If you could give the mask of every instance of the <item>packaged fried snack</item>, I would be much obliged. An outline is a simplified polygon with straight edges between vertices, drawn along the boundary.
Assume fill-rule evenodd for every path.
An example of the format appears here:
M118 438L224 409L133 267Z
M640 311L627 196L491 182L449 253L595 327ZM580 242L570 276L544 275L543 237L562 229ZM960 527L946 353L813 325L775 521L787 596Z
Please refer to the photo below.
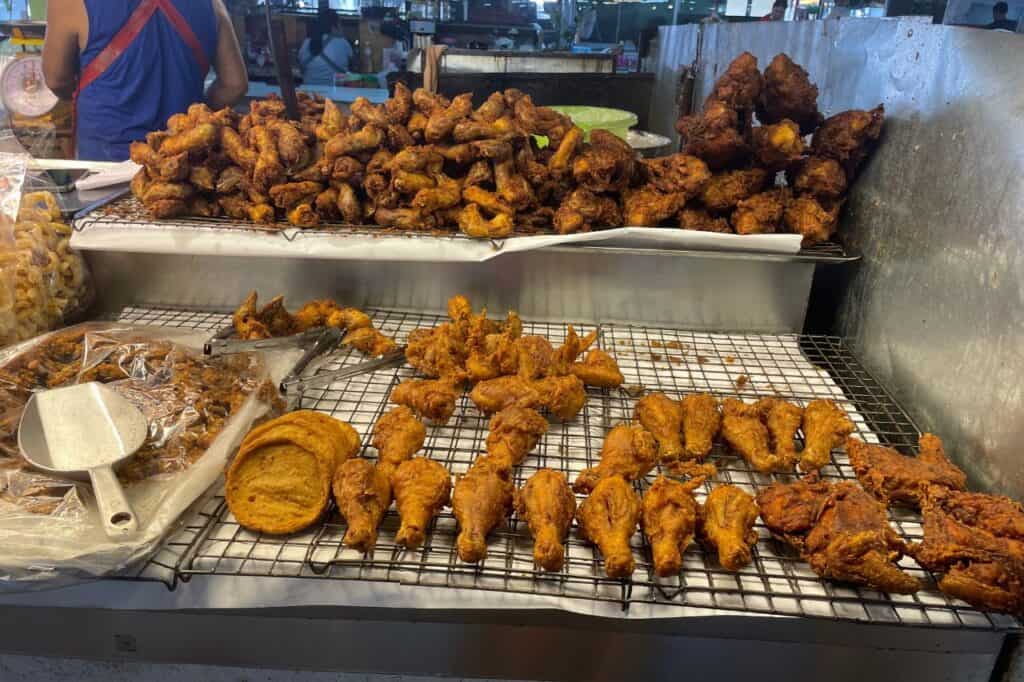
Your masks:
M329 504L331 485L335 470L358 451L360 444L359 436L351 426L320 413L304 410L279 417L252 430L243 441L238 454L227 472L225 496L229 508L242 526L250 530L276 535L298 532L316 522L323 514Z

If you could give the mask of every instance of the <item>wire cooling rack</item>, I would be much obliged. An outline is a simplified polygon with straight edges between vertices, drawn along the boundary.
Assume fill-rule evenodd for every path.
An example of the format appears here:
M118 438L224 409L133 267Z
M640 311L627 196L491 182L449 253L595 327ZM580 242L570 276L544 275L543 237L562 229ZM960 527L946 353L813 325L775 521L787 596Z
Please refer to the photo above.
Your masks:
M725 570L695 543L685 552L682 574L669 580L655 577L646 540L638 530L631 539L637 568L630 581L605 578L599 553L572 529L566 544L566 564L562 571L550 574L533 568L532 541L524 523L515 516L489 537L488 556L479 566L462 563L455 552L456 522L448 509L435 520L423 548L408 552L393 543L399 520L393 509L386 514L375 551L366 556L341 546L345 525L333 508L324 524L287 537L267 536L240 528L219 495L164 547L163 567L171 566L183 581L195 575L276 576L313 579L358 580L527 594L616 603L626 610L633 604L684 606L690 609L811 617L917 626L1009 630L1019 626L1015 618L981 612L936 590L934 577L907 557L900 564L926 586L915 595L894 595L820 579L795 553L775 540L759 522L753 563L736 573ZM675 398L698 390L750 400L774 394L803 405L815 398L832 398L852 417L859 437L913 453L919 433L909 416L860 365L839 338L801 335L711 334L625 325L599 325L599 345L615 355L626 379L623 390L588 389L588 404L573 423L554 424L514 475L517 487L541 467L564 471L571 481L582 468L596 465L605 434L613 425L631 418L636 399L644 391L660 390ZM306 392L298 407L319 410L351 423L363 438L362 456L375 458L375 450L368 444L374 422L387 410L390 390L414 372L408 366L362 375ZM443 463L454 474L463 473L484 449L487 421L463 394L448 425L430 426L422 454ZM776 480L793 480L793 474L761 474L718 444L710 457L719 475L694 493L702 502L713 485L732 483L753 494ZM226 323L227 315L188 311L129 308L122 312L121 321L212 330ZM378 328L402 342L413 328L436 325L443 318L419 313L369 310ZM922 539L920 516L910 511L892 511L891 524L906 540ZM831 463L820 471L825 480L856 479L844 453L833 451ZM526 323L524 332L544 335L557 345L564 338L565 326L551 323ZM317 371L327 371L363 361L363 355L346 351L332 355ZM636 486L641 493L657 475L657 470ZM582 323L575 327L582 335L596 328Z
M430 237L458 241L476 241L455 230L429 230L418 231L325 222L316 228L299 229L287 223L279 222L265 225L239 221L227 218L182 217L156 220L150 217L138 200L130 193L76 217L73 223L74 230L80 232L93 228L113 227L122 229L128 226L138 229L189 231L219 231L229 233L243 232L273 235L285 241L292 241L300 234L304 236L319 235L384 236L414 239ZM857 256L848 254L842 245L836 242L825 242L801 249L798 255L804 260L809 259L818 262L846 262L857 260ZM550 231L518 228L515 235L522 236L554 233ZM492 240L499 243L505 240Z

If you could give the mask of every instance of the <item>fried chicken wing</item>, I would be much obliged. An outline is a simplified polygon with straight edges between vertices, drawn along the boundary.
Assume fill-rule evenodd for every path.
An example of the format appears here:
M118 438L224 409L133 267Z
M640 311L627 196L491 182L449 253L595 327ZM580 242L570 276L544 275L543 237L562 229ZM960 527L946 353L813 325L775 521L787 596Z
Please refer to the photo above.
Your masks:
M652 556L656 575L666 577L678 574L682 567L682 555L693 540L698 520L699 507L691 492L704 479L695 479L685 484L659 476L643 496L641 526L651 546Z
M775 188L739 201L731 218L736 234L768 234L775 233L781 225L788 196L788 190L784 188Z
M404 406L399 406L382 415L374 425L371 443L377 450L380 465L393 471L403 462L411 458L423 446L426 436L426 428L412 410Z
M399 465L391 480L396 507L401 520L400 527L396 534L395 543L408 549L415 549L422 545L425 539L426 530L432 519L450 501L451 483L449 472L438 462L422 457L418 457L406 461Z
M391 393L390 402L411 408L416 413L437 424L446 424L454 412L457 395L452 381L448 378L422 380L408 379L399 384Z
M831 450L843 444L844 439L854 431L854 425L843 410L832 401L819 399L810 402L804 410L802 426L806 445L800 457L799 466L801 470L807 472L817 470L829 463Z
M752 561L752 548L756 544L758 537L753 527L758 515L758 507L753 497L741 489L733 485L721 485L712 489L700 510L699 531L702 542L716 551L720 565L727 570L738 571Z
M658 456L658 445L653 435L642 427L619 424L609 431L602 446L599 463L594 467L583 469L573 485L574 491L582 493L594 490L598 482L609 477L620 477L627 481L633 481L644 477L656 464Z
M870 111L860 110L844 111L829 118L815 131L811 145L814 155L832 158L840 162L847 174L848 179L852 179L861 163L867 156L881 135L884 119L884 107L880 104Z
M188 153L211 148L219 138L219 127L211 123L201 123L164 139L160 147L160 154L166 157L173 156L182 153Z
M818 88L810 82L807 72L801 67L793 62L785 53L776 55L765 70L762 90L757 103L757 115L762 124L774 124L788 118L799 125L801 134L809 134L821 123L822 117L817 107Z
M854 437L846 438L846 450L851 464L862 486L880 500L919 508L929 485L943 486L953 490L967 490L967 475L946 457L941 439L927 432L919 438L920 453L915 457L905 456L890 448L880 445L866 443Z
M526 207L534 203L536 199L530 185L524 177L517 172L513 158L508 158L494 163L494 176L497 194L510 205L518 209Z
M788 119L784 119L778 123L757 127L752 130L752 137L753 155L756 162L767 169L776 171L783 170L792 166L801 160L805 151L805 147L799 127L796 123Z
M663 463L679 459L684 451L682 440L683 408L681 404L662 393L658 392L648 394L639 400L635 406L634 417L658 441L658 458Z
M535 382L535 389L539 393L542 406L555 417L562 421L572 421L585 406L587 398L584 384L579 377L572 375L566 376L549 376Z
M503 94L499 92L494 92L473 113L472 118L477 121L492 122L503 116L507 109Z
M730 171L714 175L705 188L701 196L701 200L706 209L713 212L723 212L733 209L741 200L749 198L762 190L768 179L768 173L762 168L751 168L750 169Z
M791 464L796 461L798 455L795 443L795 436L802 423L804 412L802 408L779 398L769 398L761 398L756 405L767 428L770 442L770 449L775 456Z
M487 453L495 458L501 458L508 462L509 467L519 465L534 448L548 429L548 422L534 409L513 405L498 412L490 419L486 447Z
M458 556L463 562L474 563L484 560L487 554L486 537L510 514L515 490L511 480L511 472L506 459L490 455L484 455L479 457L464 475L458 478L452 494L452 508L459 526L459 532L456 543Z
M385 471L368 460L359 458L345 460L335 471L332 486L334 497L340 513L347 523L347 529L342 542L347 546L365 553L370 552L376 544L378 526L392 501L391 486Z
M733 230L726 218L722 217L713 217L705 208L694 208L684 207L677 216L680 228L686 230L702 231L720 233L733 233Z
M788 232L803 235L802 245L806 247L830 239L837 229L840 204L831 205L820 201L810 196L797 196L787 204L784 214L784 221Z
M376 125L366 125L356 132L342 132L328 140L324 147L325 158L332 162L339 157L349 155L354 155L364 152L376 150L383 143L385 136L384 130Z
M630 545L630 539L635 531L641 515L641 501L629 483L619 475L612 475L602 479L595 485L590 494L580 505L576 512L576 517L582 535L597 546L604 558L606 576L613 578L624 578L630 576L636 568Z
M681 401L685 450L684 459L701 459L707 456L710 452L721 427L722 418L717 399L712 395L704 393L688 394Z
M304 202L308 203L314 200L319 193L325 188L319 182L293 182L280 184L270 187L268 193L276 206L287 209Z
M811 156L801 163L792 177L792 183L795 191L801 194L808 194L816 198L827 202L836 200L844 195L848 186L845 172L838 161L827 157Z
M416 192L411 204L426 213L430 213L444 209L450 208L458 204L462 197L460 183L440 173L436 178L436 187L424 188Z
M547 167L552 174L560 174L568 172L572 168L571 163L578 151L583 140L583 131L579 128L574 126L567 132L561 140L555 152L548 161Z
M762 87L762 76L759 70L756 57L749 52L744 52L731 62L724 73L715 83L711 92L707 98L707 102L721 102L734 109L745 109L752 110L761 93Z
M476 204L493 214L500 214L513 215L516 210L495 193L476 186L464 187L462 196L465 201Z
M624 377L614 357L602 349L595 348L589 351L582 362L576 362L571 365L571 371L576 376L586 385L601 388L615 388L622 385L624 381Z
M448 107L435 109L429 116L424 133L425 140L429 143L440 142L450 135L458 122L468 116L472 111L472 93L465 93L456 96Z
M519 517L525 521L534 539L534 563L547 571L560 571L564 565L565 553L563 541L567 534L576 510L576 500L563 473L549 469L541 469L531 476L515 496L515 505Z
M771 452L769 432L762 420L757 406L746 404L737 399L727 398L723 403L723 415L721 427L722 435L731 448L759 472L767 473L789 469L794 465L792 461Z

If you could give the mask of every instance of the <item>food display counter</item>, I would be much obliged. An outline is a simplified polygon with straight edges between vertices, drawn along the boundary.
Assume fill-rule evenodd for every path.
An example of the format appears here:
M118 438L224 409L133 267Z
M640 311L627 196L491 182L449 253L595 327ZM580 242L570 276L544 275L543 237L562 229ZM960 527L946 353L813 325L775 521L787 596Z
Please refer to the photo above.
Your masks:
M75 218L71 245L82 249L95 277L97 322L132 330L156 328L182 346L170 372L130 336L127 356L103 356L100 377L171 377L196 362L203 380L214 381L198 349L223 343L262 358L268 373L284 391L267 399L267 425L224 430L226 476L200 495L148 558L96 579L41 563L23 568L55 580L3 582L0 648L18 653L405 674L572 680L755 676L767 679L987 679L1006 666L1023 594L1015 523L1024 510L1006 498L981 494L966 451L942 451L943 423L924 424L914 406L897 398L847 338L803 332L815 269L858 267L854 249L841 245L886 187L879 175L907 133L907 101L886 93L887 123L872 160L859 167L860 142L839 159L825 141L811 146L855 177L840 234L724 234L678 228L676 210L646 221L618 220L634 231L600 243L518 241L566 236L561 229L481 235L456 218L462 232L344 224L323 202L304 201L319 223L302 226L293 208L268 201L265 222L194 214L217 194L197 181L185 198L148 194L152 184ZM704 179L689 208L717 226L792 224L746 210L788 194L770 187L717 209ZM722 156L708 112L733 95L709 83L710 104L678 123L690 155ZM203 400L207 424L239 408L220 392ZM308 339L335 339L310 365L294 363ZM33 380L48 382L54 368L39 358L16 366ZM551 202L552 212L578 212L601 235L601 220L584 205ZM375 210L420 210L414 194L390 206L368 194ZM273 472L293 461L288 485L261 477L254 460ZM875 102L857 101L852 115L881 126ZM744 239L796 237L793 247L742 246ZM660 201L667 192L655 160L646 192ZM806 200L833 208L808 181L793 184ZM579 147L584 181L601 143ZM737 49L707 68L732 75ZM537 475L557 481L549 494L530 494ZM409 180L398 162L387 167L391 184ZM371 517L375 541L350 531ZM357 467L366 469L357 495L347 494ZM360 438L343 454L344 432L341 422ZM731 41L764 27L734 25ZM789 46L779 39L761 66ZM628 210L635 185L616 197ZM851 319L856 302L836 300ZM431 190L453 176L436 171Z

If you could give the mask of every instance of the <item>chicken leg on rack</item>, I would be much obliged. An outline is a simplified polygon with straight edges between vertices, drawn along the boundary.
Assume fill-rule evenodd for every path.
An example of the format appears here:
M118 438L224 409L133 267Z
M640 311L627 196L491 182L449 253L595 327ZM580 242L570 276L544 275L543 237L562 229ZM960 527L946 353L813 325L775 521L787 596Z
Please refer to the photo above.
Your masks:
M487 556L487 537L510 513L513 499L514 487L511 481L511 469L507 460L502 456L484 455L478 458L466 473L458 478L452 494L452 508L460 529L456 543L458 556L464 562L477 563Z
M531 476L517 493L515 501L518 514L527 524L534 539L534 563L547 571L560 571L564 565L565 553L563 541L567 534L576 510L575 498L563 473L549 469L541 469Z
M340 513L348 525L343 541L345 545L365 553L371 552L376 542L378 526L392 501L392 491L385 468L374 465L371 461L360 458L347 459L336 469L333 479L332 490Z
M401 520L401 524L395 539L396 544L411 549L416 549L424 542L427 528L431 520L450 500L451 482L448 470L438 462L422 457L418 457L406 461L399 465L392 478L392 486L397 510Z
M643 496L641 524L651 546L656 575L663 577L677 575L682 567L682 556L689 544L693 541L699 513L699 506L692 494L693 490L704 482L702 478L693 479L684 484L662 476L658 478Z
M636 568L630 545L630 539L635 531L640 517L641 502L631 485L619 475L611 475L600 480L577 510L576 516L582 535L597 546L604 558L606 575L611 578L624 578L630 576Z

